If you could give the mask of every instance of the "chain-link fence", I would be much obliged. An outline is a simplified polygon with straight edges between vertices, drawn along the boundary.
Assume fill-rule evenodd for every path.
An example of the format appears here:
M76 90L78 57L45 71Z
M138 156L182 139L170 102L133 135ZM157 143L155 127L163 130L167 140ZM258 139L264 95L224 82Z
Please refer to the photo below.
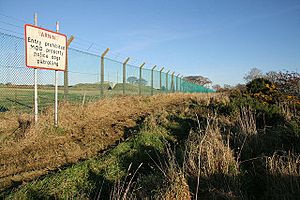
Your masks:
M103 82L101 82L101 56L69 47L68 52L68 73L68 86L64 81L64 72L58 72L58 82L59 100L78 101L91 101L96 100L104 96L125 95L149 95L161 93L178 92L213 92L211 90L199 85L189 82L184 79L173 74L167 73L153 69L142 68L130 64L126 64L106 57L103 58L104 66L104 71ZM25 66L24 39L16 36L0 32L0 111L14 110L25 111L31 111L33 107L34 70ZM38 97L39 109L43 109L49 105L53 105L54 99L54 71L46 70L38 70ZM103 86L103 95L101 91Z

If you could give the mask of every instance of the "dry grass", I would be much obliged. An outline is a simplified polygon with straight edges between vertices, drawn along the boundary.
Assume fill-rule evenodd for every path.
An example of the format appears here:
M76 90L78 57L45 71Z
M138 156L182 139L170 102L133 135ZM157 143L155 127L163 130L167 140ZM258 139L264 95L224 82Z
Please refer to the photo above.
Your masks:
M80 175L76 178L81 173L88 175L90 170L102 181L102 175L111 185L109 189L105 188L103 195L114 199L189 199L297 199L300 195L300 164L299 151L290 149L296 154L287 154L288 150L275 146L270 145L270 153L266 153L263 144L273 138L267 137L273 129L265 125L265 118L257 118L260 112L249 106L237 105L229 112L226 105L231 106L226 96L211 94L172 94L147 97L118 97L93 103L73 105L66 103L61 105L60 120L61 126L55 130L52 125L52 108L43 114L39 126L33 127L31 116L21 115L17 113L3 113L0 117L0 137L0 182L2 189L15 182L31 180L36 177L67 164L71 164L96 155L113 144L126 138L125 132L133 133L132 128L143 124L135 136L117 145L106 159L99 161L92 162L78 171L79 167L73 169L73 173L68 173L68 180L63 183L65 178L57 179L55 175L44 179L36 184L28 184L20 190L16 197L25 197L27 191L51 191L43 196L54 193L64 199L61 191L69 187L67 194L77 193L74 197L91 198L90 191L97 191L103 189L95 187L98 183L89 181L90 177ZM291 128L290 132L277 126L276 132L285 131L297 141L298 137L297 126ZM135 172L131 173L131 164L126 173L128 162L132 162L135 166L144 163L136 168ZM83 188L87 191L76 191ZM101 191L98 196L102 198ZM264 126L268 128L256 128Z
M159 195L158 196L156 199L175 200L189 200L191 199L191 195L189 190L189 186L185 177L182 172L177 171L173 171L170 175L169 173L169 180L171 183L163 193Z
M135 181L134 183L133 180L135 177L138 171L143 164L142 162L133 173L130 172L132 164L129 165L126 176L122 182L120 180L115 183L110 195L110 200L127 200L136 199L134 196L134 192L131 190L134 190L135 185ZM101 193L100 192L98 196L100 197Z
M59 128L53 128L53 112L51 107L45 113L40 116L39 123L34 127L31 116L21 116L16 113L1 113L0 116L1 121L0 126L0 188L5 188L13 184L31 180L34 178L65 165L75 163L82 159L86 159L97 154L111 145L124 137L124 131L138 125L138 121L150 114L163 109L183 111L187 104L194 102L206 104L211 98L220 99L224 98L214 94L171 94L167 95L157 95L150 97L142 97L134 96L109 98L93 103L88 103L84 105L78 104L77 105L66 103L60 105L59 116ZM29 121L29 125L25 124Z
M175 151L172 151L170 147L165 148L165 155L160 162L156 164L165 177L166 182L166 186L159 191L156 199L236 199L241 198L241 185L239 181L238 163L234 157L233 152L230 148L229 144L225 144L221 134L216 116L208 116L207 127L203 130L200 126L200 122L198 131L191 131L186 142L186 150L182 167L177 163L176 158Z
M237 116L237 122L238 126L240 129L240 133L245 136L249 136L256 135L257 133L256 123L255 116L255 111L252 110L251 107L241 107L240 110L239 114Z
M218 124L215 118L208 117L207 126L205 130L201 130L201 128L196 132L191 132L187 142L187 149L185 155L185 170L190 179L195 199L234 199L239 197L241 193L239 182L237 177L238 173L238 164L233 155L233 151L230 149L229 144L225 144L222 138Z
M267 166L269 173L275 175L277 174L284 175L299 176L300 172L300 158L299 156L297 157L291 154L284 156L280 156L275 154L271 157L268 157L267 160Z
M186 168L187 172L195 176L201 175L207 177L211 175L216 173L220 173L228 175L233 174L237 171L237 164L233 155L233 153L228 144L225 145L220 132L219 127L215 124L209 124L212 122L208 122L207 129L202 131L196 132L190 132L189 138L187 142L186 163Z
M234 139L235 146L237 147L237 161L241 161L242 154L248 153L253 151L250 150L255 147L251 145L256 145L254 146L256 147L260 145L258 139L258 133L256 123L255 110L253 110L250 106L246 106L246 107L243 106L239 108L239 111L236 116L236 123L238 130L239 130L237 134L235 134L233 139ZM247 150L246 152L244 151Z
M164 157L158 158L159 162L155 162L153 158L149 155L157 167L162 173L164 177L165 182L164 187L160 188L156 195L155 194L155 199L176 200L187 200L191 199L191 195L190 193L189 186L182 168L179 165L176 160L176 155L175 151L171 149L169 143L165 142L165 146L164 151L165 152Z
M268 185L264 194L264 199L298 199L300 194L300 156L295 156L291 154L284 156L280 156L275 154L271 157L268 157L266 162L267 172L267 176L265 177L266 185ZM276 196L273 194L277 194Z

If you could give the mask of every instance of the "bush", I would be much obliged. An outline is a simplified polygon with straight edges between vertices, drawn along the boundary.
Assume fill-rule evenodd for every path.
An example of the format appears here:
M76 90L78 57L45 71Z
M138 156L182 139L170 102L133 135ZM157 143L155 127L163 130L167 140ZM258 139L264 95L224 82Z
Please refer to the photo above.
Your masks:
M262 78L257 78L250 82L246 85L248 94L253 97L254 97L259 100L266 103L273 103L277 102L278 98L278 94L277 87L273 83L266 79Z

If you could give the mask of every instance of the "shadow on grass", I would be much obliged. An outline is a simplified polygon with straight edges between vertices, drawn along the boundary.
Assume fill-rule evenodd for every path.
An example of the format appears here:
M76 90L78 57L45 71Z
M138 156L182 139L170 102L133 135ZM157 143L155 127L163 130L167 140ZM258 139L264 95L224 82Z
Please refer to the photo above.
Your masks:
M10 110L4 106L0 105L0 114L2 112L6 112Z
M151 198L153 192L164 186L164 181L162 172L158 170L154 163L152 159L154 159L158 164L157 156L161 156L156 148L142 145L138 147L138 150L131 154L124 154L119 157L119 162L120 168L126 171L126 180L124 177L119 180L112 181L105 178L102 172L96 173L92 170L89 171L89 182L96 187L90 192L89 199L104 199L102 200L110 199L111 194L123 196L125 194L125 190L128 186L128 190L127 194L132 194L135 189L135 196L139 199ZM127 171L130 165L131 165L130 171ZM143 164L138 170L138 168L141 163ZM133 177L133 173L137 172L135 176ZM132 183L129 181L133 178ZM138 184L138 188L134 187ZM120 187L123 186L123 188Z
M198 189L198 199L242 199L241 186L240 181L240 177L236 176L231 176L223 174L217 173L219 174L213 174L209 176L206 177L200 176ZM190 193L194 195L193 196L195 199L197 194L196 189L198 184L198 180L197 177L192 176L188 176L187 178L190 190Z
M259 199L263 200L272 199L276 200L287 199L299 199L300 193L300 176L284 175L278 175L262 174L256 173L255 175L246 173L235 176L231 176L223 174L213 174L207 177L200 177L198 196L198 199ZM197 177L188 177L188 182L190 189L190 191L194 198L196 194L197 181Z
M14 103L18 105L20 105L24 107L32 109L33 107L27 104L25 104L19 101L8 98L7 99L7 100Z
M294 127L291 122L284 121L269 127L264 130L259 130L257 134L251 135L247 135L247 138L243 138L241 141L245 141L241 151L240 166L240 179L242 186L242 192L247 199L298 199L300 195L300 189L299 164L296 160L292 162L288 160L291 154L299 155L300 149L299 145L300 141L298 126ZM271 159L274 155L285 158L279 163L273 163L273 167L281 171L271 174L269 169L267 169L267 159ZM295 173L291 172L293 169L286 166L297 166L298 168ZM236 148L242 144L233 144L234 149L238 149Z

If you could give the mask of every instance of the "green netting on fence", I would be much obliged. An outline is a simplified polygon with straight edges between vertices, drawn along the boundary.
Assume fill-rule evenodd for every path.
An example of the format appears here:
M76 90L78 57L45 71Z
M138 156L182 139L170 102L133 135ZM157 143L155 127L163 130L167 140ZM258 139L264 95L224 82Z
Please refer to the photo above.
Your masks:
M187 81L170 73L161 72L159 69L151 70L152 66L144 66L141 70L139 66L135 66L129 63L124 66L122 62L109 58L104 57L104 66L103 80L103 96L124 95L149 95L161 93L182 92L212 92L214 91L204 87ZM28 111L33 110L33 106L34 70L25 66L24 39L16 36L0 32L0 112L13 109L15 110ZM101 56L88 52L72 48L68 48L68 73L58 72L58 79L59 101L65 100L82 102L96 100L102 97L101 72ZM38 70L38 96L39 110L54 104L54 71L46 70ZM68 78L63 77L68 74Z
M187 81L186 80L182 80L181 86L183 91L191 93L199 92L200 93L207 93L214 92L214 90L209 89L200 85L195 84Z

